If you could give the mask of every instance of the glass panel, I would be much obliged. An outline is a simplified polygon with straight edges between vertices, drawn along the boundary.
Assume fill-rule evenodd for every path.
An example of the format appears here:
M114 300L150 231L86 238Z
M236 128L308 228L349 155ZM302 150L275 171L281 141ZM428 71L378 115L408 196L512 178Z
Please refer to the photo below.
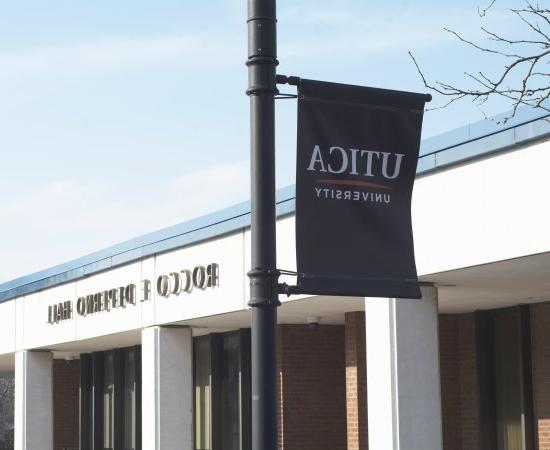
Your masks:
M103 417L104 418L103 429L104 442L103 444L104 450L113 450L114 407L114 356L112 352L105 353L104 379L103 402L104 406Z
M221 373L221 445L223 450L240 450L240 420L241 416L240 399L240 337L238 333L234 333L223 336L223 361Z
M135 349L124 351L124 437L124 450L136 450L136 376Z
M521 366L520 331L520 319L518 311L497 314L494 318L494 339L496 407L497 429L497 450L524 450L523 442L522 409L522 383L520 370Z
M207 338L198 338L194 340L194 375L195 397L195 450L211 450L211 438L210 440L211 428L211 394L210 353L210 340Z
M88 445L88 449L93 449L93 437L94 415L94 410L93 387L92 379L93 367L93 361L90 357L89 374L89 383L86 394L87 396L87 414L88 434L87 439Z

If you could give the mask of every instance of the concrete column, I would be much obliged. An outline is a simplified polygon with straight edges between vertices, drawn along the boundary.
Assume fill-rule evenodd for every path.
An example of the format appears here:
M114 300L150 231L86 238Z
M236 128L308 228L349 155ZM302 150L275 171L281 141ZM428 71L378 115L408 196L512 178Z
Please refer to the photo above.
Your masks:
M15 389L14 422L14 450L53 450L53 389L52 376L53 357L51 352L43 351L16 351L15 360Z
M432 287L422 287L422 300L367 298L365 304L367 351L367 372L369 448L391 450L442 450L442 444L437 301L437 289Z
M149 450L190 450L194 449L193 436L193 365L192 358L193 350L191 329L186 328L156 327L145 328L142 332L142 448Z

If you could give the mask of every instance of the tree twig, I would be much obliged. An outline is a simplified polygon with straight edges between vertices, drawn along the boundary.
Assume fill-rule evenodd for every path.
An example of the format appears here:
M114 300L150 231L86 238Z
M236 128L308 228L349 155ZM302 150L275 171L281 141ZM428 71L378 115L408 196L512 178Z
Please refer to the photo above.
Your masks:
M430 108L429 110L445 108L459 100L470 98L476 105L483 105L492 97L499 96L511 101L512 111L504 121L514 116L521 105L542 109L550 112L549 106L546 102L550 99L550 73L548 68L550 64L550 10L531 3L526 0L526 7L509 10L527 26L528 34L520 39L507 37L481 26L487 40L494 43L491 47L471 41L455 31L447 28L443 28L462 43L478 51L507 59L497 76L493 76L483 71L479 71L475 74L467 71L463 74L476 85L472 87L460 87L451 83L439 81L432 83L428 81L411 51L409 54L425 87L447 98L443 105ZM478 12L482 18L497 0L493 0L485 9L478 8ZM502 46L508 46L511 50L504 50Z

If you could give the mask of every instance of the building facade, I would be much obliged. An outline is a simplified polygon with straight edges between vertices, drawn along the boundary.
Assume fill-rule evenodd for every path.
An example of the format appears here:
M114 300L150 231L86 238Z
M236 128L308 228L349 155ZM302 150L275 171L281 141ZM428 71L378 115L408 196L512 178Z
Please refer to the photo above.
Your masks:
M476 123L423 142L413 197L413 220L417 266L422 284L422 300L309 296L281 297L278 319L278 393L279 449L284 450L384 449L419 450L515 450L550 449L550 209L547 199L550 193L550 125L540 113L525 112L502 127L492 122ZM20 450L248 450L251 438L250 345L247 272L250 266L249 203L243 203L207 216L143 236L65 264L0 285L0 372L15 375L15 449ZM295 269L294 191L291 187L278 192L277 215L278 267L289 270ZM283 281L294 284L292 277L285 275Z

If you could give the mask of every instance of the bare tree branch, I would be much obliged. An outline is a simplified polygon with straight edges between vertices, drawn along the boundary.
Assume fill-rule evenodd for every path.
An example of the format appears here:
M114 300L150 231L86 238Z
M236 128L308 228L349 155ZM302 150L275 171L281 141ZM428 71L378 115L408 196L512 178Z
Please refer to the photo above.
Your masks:
M479 7L477 8L478 14L480 17L484 17L489 9L493 6L496 1L497 0L492 0L490 4L486 7L483 9L482 9Z
M425 87L448 99L441 106L429 108L431 110L444 108L459 100L469 98L478 105L482 105L495 96L504 98L511 102L512 112L504 119L504 123L515 115L519 106L523 105L541 109L550 112L550 105L547 101L550 97L549 69L550 63L550 9L543 8L526 0L525 7L510 10L526 27L525 36L520 39L507 37L481 27L488 41L493 42L491 46L480 44L464 37L456 31L447 28L443 29L455 37L461 42L481 52L506 59L498 75L492 76L482 70L476 73L464 72L465 77L474 83L473 87L459 87L451 83L438 81L432 83L428 81L412 53L409 54ZM484 17L489 9L495 4L496 0L493 0L485 9L478 8L479 17Z
M496 50L480 46L464 38L456 32L449 29L445 28L443 29L458 38L462 42L467 44L473 47L478 50L495 54L512 58L519 58L520 56L516 54L511 54L505 53L501 51Z
M550 42L550 37L540 29L539 23L533 23L524 16L524 14L538 14L530 9L522 9L518 10L512 9L511 11L515 14L530 28L535 32L542 36L546 41L546 42Z
M531 40L511 40L498 35L495 33L489 31L485 28L481 26L481 30L491 37L487 39L498 42L510 44L537 44L544 48L548 48L549 45L548 42Z

